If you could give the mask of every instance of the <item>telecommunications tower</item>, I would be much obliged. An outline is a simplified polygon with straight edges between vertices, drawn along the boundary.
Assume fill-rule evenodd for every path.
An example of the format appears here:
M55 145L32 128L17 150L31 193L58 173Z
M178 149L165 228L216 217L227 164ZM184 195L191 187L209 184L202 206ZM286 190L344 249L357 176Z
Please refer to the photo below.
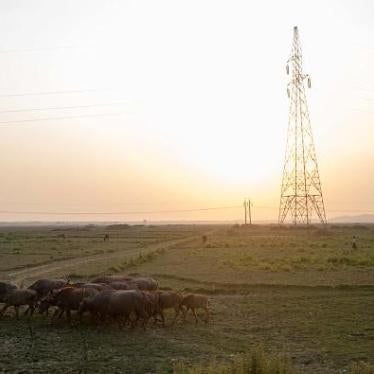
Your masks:
M303 73L302 68L302 53L299 38L298 28L295 26L293 30L293 41L291 53L286 68L287 74L290 74L291 78L287 87L287 94L290 99L289 110L289 119L286 151L283 172L278 222L282 223L305 224L310 224L314 212L321 223L327 223L317 161L305 92L304 83L306 80L310 89L311 85L311 80L309 75Z

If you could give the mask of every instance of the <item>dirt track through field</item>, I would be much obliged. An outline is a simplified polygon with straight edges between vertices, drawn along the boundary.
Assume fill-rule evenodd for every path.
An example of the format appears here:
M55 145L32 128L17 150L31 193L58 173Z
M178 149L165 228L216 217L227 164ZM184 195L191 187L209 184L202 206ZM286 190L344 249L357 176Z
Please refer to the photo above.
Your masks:
M155 244L151 244L142 248L126 251L119 251L115 253L107 254L90 255L85 257L80 257L76 259L70 259L57 261L42 265L38 265L24 269L15 271L5 274L5 277L13 281L18 282L27 279L31 279L53 273L62 269L66 269L72 268L78 265L84 265L88 263L104 261L120 258L132 257L141 253L145 254L162 248L166 249L176 245L195 240L200 239L201 235L196 235L195 235L173 240L167 240L167 241ZM211 231L201 234L203 235L211 234L213 232Z

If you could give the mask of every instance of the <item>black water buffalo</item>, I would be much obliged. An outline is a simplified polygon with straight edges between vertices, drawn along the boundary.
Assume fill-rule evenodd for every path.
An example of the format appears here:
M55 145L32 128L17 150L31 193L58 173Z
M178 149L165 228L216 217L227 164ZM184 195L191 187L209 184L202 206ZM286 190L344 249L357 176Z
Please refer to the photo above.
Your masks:
M74 310L78 311L81 301L86 298L93 296L99 293L95 288L75 287L68 286L61 289L56 290L52 290L44 301L46 303L52 306L57 306L60 310L58 318L62 317L65 312L66 318L70 323L71 317L71 311ZM57 314L55 312L54 318Z
M128 276L122 275L108 275L104 276L101 276L97 277L90 282L97 283L103 283L105 284L115 282L125 282L133 279L133 278Z
M100 283L109 284L121 282L122 283L126 283L129 285L129 289L135 289L152 291L153 290L157 290L158 286L158 282L154 279L149 277L131 277L124 275L110 275L106 276L101 276L96 278L91 281L94 283Z
M84 312L88 311L92 317L103 322L106 320L112 320L117 322L121 327L128 322L131 322L133 326L140 318L143 322L144 329L147 321L148 321L149 315L146 310L147 301L142 292L135 290L114 290L112 291L105 291L91 297L85 298L81 303L79 309L79 313L81 317ZM130 320L131 315L135 316L135 320Z
M16 289L17 289L17 287L14 283L7 281L0 281L0 302L3 302L5 297L9 291Z
M17 320L19 317L19 307L24 305L28 305L28 308L25 313L26 315L29 311L31 317L33 313L38 299L37 292L33 290L27 289L12 289L5 295L4 300L5 304L3 308L0 313L1 317L3 315L8 307L13 306L16 312Z
M65 280L61 279L40 279L36 281L30 286L28 288L37 292L39 298L43 298L44 297L51 291L56 289L60 289L68 284L69 283Z
M128 282L130 285L135 286L140 290L153 291L158 289L158 283L155 279L148 277L135 277L137 278L133 278L129 281Z

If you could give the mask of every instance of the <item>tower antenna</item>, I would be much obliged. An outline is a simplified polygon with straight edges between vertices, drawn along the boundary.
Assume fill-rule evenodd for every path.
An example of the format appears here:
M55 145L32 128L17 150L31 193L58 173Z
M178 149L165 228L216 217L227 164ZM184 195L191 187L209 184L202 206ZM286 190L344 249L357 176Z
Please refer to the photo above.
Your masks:
M311 79L309 75L303 73L302 66L302 53L299 38L299 33L296 25L293 30L293 42L290 56L287 62L286 71L291 78L287 87L287 93L290 100L289 107L289 119L286 150L283 173L278 221L280 224L288 222L295 224L310 224L311 222L313 213L316 213L320 222L324 224L327 223L316 154L314 144L305 92L304 81L307 81L308 87L311 88Z

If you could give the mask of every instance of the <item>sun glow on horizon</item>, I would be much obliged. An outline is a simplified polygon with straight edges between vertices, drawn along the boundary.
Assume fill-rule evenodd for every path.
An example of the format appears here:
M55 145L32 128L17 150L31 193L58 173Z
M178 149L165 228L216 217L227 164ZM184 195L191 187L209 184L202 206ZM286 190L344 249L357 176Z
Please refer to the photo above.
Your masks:
M1 121L9 121L76 116L81 118L1 125L2 175L6 177L0 191L3 211L92 211L165 210L240 205L243 198L249 196L257 207L257 219L276 219L285 146L288 115L285 66L291 46L293 25L299 25L305 70L312 76L313 87L307 93L328 217L343 206L348 210L374 210L371 194L374 172L367 164L373 157L372 141L374 136L372 102L374 98L372 66L374 62L374 5L368 1L315 1L267 1L254 4L243 1L111 1L91 1L89 7L82 1L67 1L60 4L38 0L20 5L7 0L0 5L4 19L0 29L2 36L0 66L3 72L0 99L1 110L115 103L125 103L117 106L7 113L1 113ZM241 209L192 213L159 214L156 219L241 219ZM2 214L0 220L23 220L56 219L52 216ZM91 88L98 91L28 96L1 96L8 94L78 90ZM112 219L153 219L140 214ZM353 183L350 175L355 175L361 183ZM66 216L70 220L83 218Z

